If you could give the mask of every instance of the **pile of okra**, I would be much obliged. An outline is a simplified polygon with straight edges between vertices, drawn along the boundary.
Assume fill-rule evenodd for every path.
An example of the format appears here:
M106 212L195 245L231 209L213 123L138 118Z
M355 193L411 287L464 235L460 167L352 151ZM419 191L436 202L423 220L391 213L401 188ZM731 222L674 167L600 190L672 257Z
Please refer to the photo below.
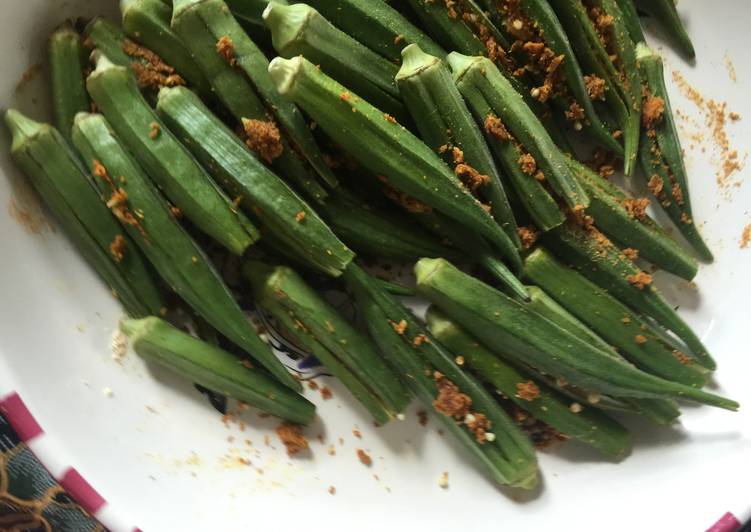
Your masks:
M14 159L75 246L117 297L129 317L120 324L138 354L218 393L237 399L293 424L306 425L315 417L315 406L301 395L301 382L279 361L247 313L259 309L342 383L379 426L393 421L416 397L474 457L489 477L503 485L532 488L538 481L535 445L572 438L614 457L628 453L631 435L620 422L634 415L665 426L679 420L679 400L736 410L738 403L702 389L717 366L707 348L654 285L651 273L659 269L689 281L712 255L694 222L687 175L665 85L661 59L648 47L632 0L311 0L307 3L257 0L121 0L121 24L100 17L59 26L47 43L55 125L37 122L14 109L6 112ZM643 6L686 55L694 53L672 0L652 0ZM414 280L402 284L372 274L375 262L413 267ZM643 180L650 197L634 197L607 179L621 166L628 179ZM323 287L347 292L356 306L356 319L342 313L324 298ZM403 302L416 294L431 303L426 315L417 317ZM647 213L649 206L663 210L674 227L665 229Z

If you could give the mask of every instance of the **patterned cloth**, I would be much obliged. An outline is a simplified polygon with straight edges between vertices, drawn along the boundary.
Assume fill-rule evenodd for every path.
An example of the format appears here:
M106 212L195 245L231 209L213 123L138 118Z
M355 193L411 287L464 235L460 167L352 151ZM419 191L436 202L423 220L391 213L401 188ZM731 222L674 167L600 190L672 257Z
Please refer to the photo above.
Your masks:
M64 490L52 477L18 436L4 417L0 415L0 532L43 532L47 531L62 532L77 532L100 531L106 530L75 501Z

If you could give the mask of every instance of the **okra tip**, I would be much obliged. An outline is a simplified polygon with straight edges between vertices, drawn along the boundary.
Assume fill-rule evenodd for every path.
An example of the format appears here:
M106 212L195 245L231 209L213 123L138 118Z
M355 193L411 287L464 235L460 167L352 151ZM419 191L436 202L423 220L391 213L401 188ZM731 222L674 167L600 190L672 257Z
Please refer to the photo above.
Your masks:
M422 258L414 265L414 271L417 281L418 286L425 284L430 278L434 274L448 263L444 258Z
M54 29L50 36L50 40L55 40L59 39L61 40L68 39L72 38L78 40L80 36L70 19L67 19Z
M418 44L414 43L405 47L401 52L402 58L402 65L395 78L398 81L406 79L428 68L441 62L439 58L426 53L422 50Z
M470 69L477 63L483 61L484 58L480 56L470 56L458 53L459 52L451 52L447 57L447 61L452 71L455 80L461 79L466 73Z
M12 142L11 151L16 151L28 139L39 133L48 126L39 122L33 120L16 109L8 109L5 114L5 122L12 136Z
M127 336L131 343L135 343L140 338L147 334L152 329L161 321L159 318L152 316L140 319L124 319L120 321L119 326L120 331Z
M183 13L192 8L204 0L172 0L172 17L173 21L179 17ZM131 3L138 0L121 0L121 7L123 3Z
M274 58L269 65L268 70L271 77L275 84L278 91L281 95L285 95L291 92L299 72L302 68L304 59L302 56L297 56L291 59L287 59L280 57Z
M272 34L272 44L277 51L283 50L288 45L298 39L300 35L305 29L308 23L309 19L318 14L317 10L306 4L300 4L286 5L272 0L263 11L262 17L266 25L270 30Z

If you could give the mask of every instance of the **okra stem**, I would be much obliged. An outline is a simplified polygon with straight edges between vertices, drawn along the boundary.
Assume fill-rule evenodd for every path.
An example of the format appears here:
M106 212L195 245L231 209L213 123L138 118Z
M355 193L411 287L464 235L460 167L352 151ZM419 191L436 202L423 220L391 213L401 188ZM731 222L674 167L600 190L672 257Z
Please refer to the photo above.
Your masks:
M157 183L168 197L192 223L236 255L242 255L260 236L259 232L212 180L155 113L140 93L136 84L126 68L114 65L107 57L99 55L95 71L87 79L87 86L90 94L112 127L146 171Z
M295 423L306 425L312 422L315 415L315 406L304 398L273 380L258 370L245 367L231 354L185 333L155 316L140 320L126 320L121 323L120 328L129 338L136 353L145 360L160 365L213 391L256 407L265 412Z
M51 87L55 124L58 130L66 139L70 139L70 132L75 115L80 112L89 110L90 104L85 85L84 66L84 53L81 38L70 21L66 21L53 32L49 39L48 46L48 56L51 79Z

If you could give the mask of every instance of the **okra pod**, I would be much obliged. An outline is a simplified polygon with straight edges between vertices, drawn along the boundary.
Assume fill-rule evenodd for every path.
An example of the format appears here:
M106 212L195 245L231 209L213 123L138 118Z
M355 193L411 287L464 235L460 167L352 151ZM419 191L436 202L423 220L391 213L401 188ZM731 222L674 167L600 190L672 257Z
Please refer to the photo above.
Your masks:
M12 135L11 157L21 169L58 220L69 237L88 262L110 287L113 293L122 303L127 313L134 317L142 317L161 312L164 307L161 294L144 259L129 237L125 235L117 222L92 184L90 176L66 141L54 127L33 121L14 109L5 112L5 122Z
M434 307L429 308L426 319L430 331L447 349L464 360L462 368L475 374L522 409L546 424L566 435L586 443L609 455L619 457L624 455L630 446L630 438L626 429L605 414L593 408L585 407L577 413L571 410L572 402L540 382L535 382L534 377L518 370L504 362ZM520 394L520 389L530 390L531 395Z
M572 222L568 222L543 236L546 246L565 262L581 271L587 278L636 311L652 318L661 326L673 332L684 342L691 352L702 365L711 370L715 369L716 365L705 346L694 332L665 300L653 285L651 276L642 271L611 242L594 227L582 227Z
M351 89L360 96L384 112L404 121L407 116L398 91L394 78L398 70L397 66L368 48L334 26L313 8L305 4L284 5L271 1L263 14L265 22L271 30L274 49L283 57L289 59L301 55L321 68L324 73ZM346 50L347 54L342 54L342 50Z
M430 233L414 225L413 220L398 213L385 212L368 205L359 205L355 200L337 192L331 196L323 208L327 220L335 233L358 253L362 253L369 256L399 261L415 261L421 257L456 256L456 251L444 245Z
M134 58L130 57L124 50L124 44L127 38L121 27L102 17L95 17L86 26L83 33L85 39L84 44L91 50L96 49L101 54L117 65L130 68L134 62Z
M216 43L224 42L231 49L232 57L238 66L246 75L296 149L310 164L328 187L335 187L338 183L332 171L326 163L309 127L298 108L279 94L268 72L269 61L264 53L248 36L231 13L223 0L176 0L174 4L176 20L192 17L197 20L186 22L192 30L190 37L191 42L203 42L197 38L196 32L208 35Z
M466 21L460 16L449 17L447 6L440 2L435 2L431 0L408 0L407 2L412 10L431 36L435 39L447 50L453 50L468 55L483 55L487 53L485 45L478 37ZM446 56L438 56L442 59Z
M597 395L597 402L593 404L591 400L592 394L584 390L572 386L566 382L548 378L541 374L537 376L565 395L569 396L582 404L590 404L604 410L624 411L640 414L656 423L664 425L671 424L681 415L674 401L667 399L653 399L621 398L617 400L608 396ZM563 329L573 334L589 344L599 348L617 359L624 360L614 348L537 286L528 286L527 290L530 295L530 300L527 306Z
M103 115L77 114L73 130L73 140L84 160L90 165L95 176L95 183L103 197L112 198L108 203L127 232L165 282L201 317L235 343L244 349L288 385L297 385L266 345L261 342L211 261L176 219L176 215L140 166L119 140Z
M582 66L591 70L590 75L595 74L606 84L600 97L605 99L617 117L624 141L624 173L631 175L637 162L641 111L641 84L637 66L635 46L629 35L622 12L614 0L597 0L593 2L584 2L580 0L549 0L565 29ZM589 99L596 100L596 94L588 88Z
M289 183L293 184L310 199L322 203L328 194L321 184L314 178L294 151L285 135L280 132L271 116L271 110L267 109L245 72L231 64L237 60L231 40L218 40L209 32L199 12L188 8L192 4L183 4L184 10L179 3L174 11L171 27L184 41L189 48L193 59L210 82L214 93L218 99L235 119L248 132L249 139L261 158Z
M299 56L291 60L277 58L270 64L270 71L281 93L295 102L315 120L319 127L370 171L384 179L387 185L446 215L467 228L484 236L511 262L518 260L518 251L504 231L471 195L454 174L430 148L405 128L319 70L308 60Z
M257 303L283 322L294 336L304 345L308 346L319 359L352 393L363 405L378 423L386 423L401 413L410 401L410 396L399 379L378 354L367 339L356 330L333 308L319 296L291 269L284 267L273 267L254 261L243 266L244 274L251 284Z
M127 335L135 352L146 361L165 367L173 372L213 391L255 407L264 412L295 423L306 425L312 422L315 415L315 406L308 400L270 378L259 370L245 367L232 354L181 331L159 318L151 317L141 320L124 320L120 325L121 330Z
M448 62L452 69L455 81L462 92L462 86L472 87L479 91L490 105L496 116L500 117L510 132L523 147L528 150L540 172L539 179L544 179L561 199L572 209L580 209L589 206L589 199L566 165L565 157L553 141L537 117L489 58L479 57L471 57L452 52L448 57Z
M664 72L661 58L655 54L645 44L639 44L638 49L639 67L646 85L645 113L642 119L643 124L641 158L649 188L667 214L701 259L712 262L713 256L700 234L693 217L687 174L683 158L683 154L664 79Z
M89 98L85 88L84 63L84 54L81 37L70 21L66 21L53 32L49 39L48 46L48 55L53 106L54 122L58 130L66 139L70 139L70 132L75 115L79 112L89 111L90 105Z
M541 182L523 170L521 163L523 155L519 147L495 113L483 94L475 87L467 83L457 83L458 88L471 110L478 124L482 125L486 141L499 165L503 168L505 177L509 180L511 188L526 212L532 219L536 226L542 230L547 231L563 223L565 218L557 203L546 189Z
M114 130L150 176L154 179L170 200L192 223L236 255L242 255L260 236L259 232L212 180L169 130L141 95L135 82L125 67L116 66L105 56L99 56L96 67L86 82L89 93Z
M308 0L308 4L315 8L335 26L369 48L395 63L401 62L401 52L408 45L417 43L425 52L442 58L446 56L446 51L437 44L420 29L415 26L403 15L383 0Z
M592 391L620 397L655 398L683 398L734 411L739 405L734 401L672 381L668 381L639 370L615 358L610 354L586 343L543 317L481 282L461 272L443 259L422 259L415 267L418 291L470 332L491 349L499 348L519 362L526 363L553 376L564 378L573 384Z
M624 23L633 42L638 45L640 43L646 43L646 41L636 7L633 0L616 0L617 3L624 17Z
M525 259L525 276L549 294L561 305L613 346L628 360L644 371L669 380L695 387L702 387L707 381L707 371L692 363L692 359L664 344L659 337L646 322L613 297L583 276L559 262L543 248L538 248Z
M161 89L158 96L157 113L214 178L242 207L268 230L272 238L278 238L294 248L297 254L309 265L329 275L338 277L355 255L343 244L310 206L256 158L240 139L211 112L195 93L183 87Z
M530 489L538 484L536 461L531 443L482 385L456 365L450 353L415 319L414 315L383 290L375 280L353 263L343 275L347 285L354 294L370 335L388 362L398 373L427 409L434 410L440 399L439 384L446 384L471 401L463 403L473 412L448 412L439 409L438 419L484 466L497 483ZM480 414L491 422L490 430L495 437L489 439L484 429L479 430L471 424L478 420Z
M688 59L695 59L695 49L677 10L676 4L674 0L652 0L648 1L639 1L639 6L654 17L677 47Z
M455 225L452 221L437 213L426 213L418 215L418 220L431 231L449 242L455 247L464 252L470 260L478 264L497 281L499 282L504 290L514 296L526 301L529 297L523 283L517 277L495 254L493 249L482 237L463 230ZM444 255L437 255L444 258L449 258ZM514 263L514 268L519 267Z
M597 226L620 246L633 250L640 257L660 268L688 280L694 279L698 269L696 261L651 218L645 213L630 213L628 207L639 203L639 199L633 198L586 166L573 159L568 160L572 171L588 194L591 201L586 213L592 216Z
M404 48L402 66L396 77L401 95L424 141L436 152L444 151L454 164L455 173L467 181L467 185L489 204L494 217L517 247L520 247L516 221L512 212L495 162L482 134L452 79L450 71L440 59L426 53L416 44Z
M170 24L172 12L172 5L161 0L120 0L120 6L123 30L129 37L145 46L157 54L189 83L191 87L207 99L213 98L210 84L191 56L185 42L171 29Z

